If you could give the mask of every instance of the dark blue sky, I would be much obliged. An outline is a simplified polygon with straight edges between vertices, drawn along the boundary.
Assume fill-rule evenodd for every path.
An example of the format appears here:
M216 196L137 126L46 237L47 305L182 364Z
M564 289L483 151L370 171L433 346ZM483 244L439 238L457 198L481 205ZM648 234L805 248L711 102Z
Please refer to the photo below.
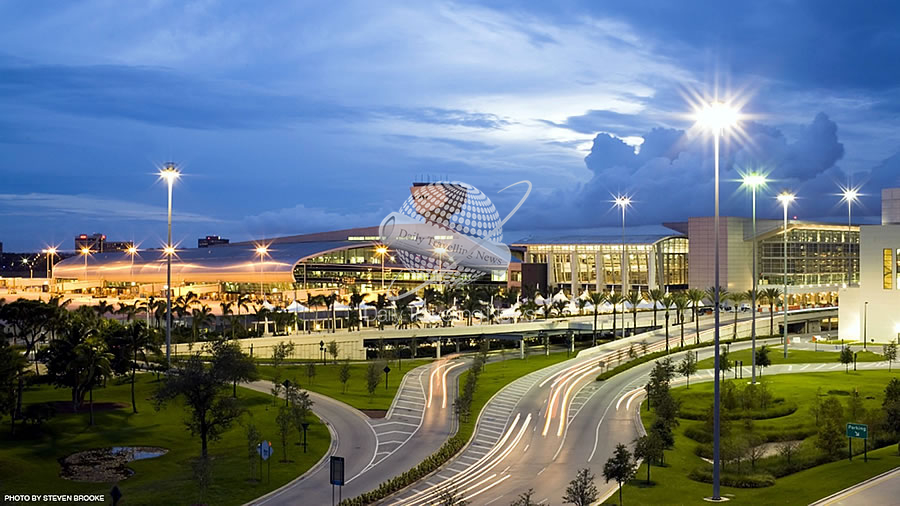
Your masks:
M487 192L504 214L519 196L496 191L524 178L535 184L532 196L506 226L507 239L533 232L616 225L607 201L611 192L628 191L636 198L629 222L649 225L712 212L711 141L691 130L690 97L719 91L738 96L750 116L723 152L723 213L746 214L750 204L732 181L738 169L763 169L779 180L771 189L793 188L801 198L792 213L801 218L844 220L846 211L834 194L851 176L867 195L855 215L873 220L880 213L880 188L900 185L900 5L887 2L657 2L337 2L157 2L125 6L111 1L2 3L0 38L0 159L2 174L0 238L6 251L39 248L50 242L71 248L74 234L97 231L155 248L164 235L165 188L154 177L155 166L173 159L186 171L175 192L175 237L187 246L206 233L241 239L372 224L403 203L409 183L422 174L466 181ZM761 197L760 214L776 217L777 210L769 193Z

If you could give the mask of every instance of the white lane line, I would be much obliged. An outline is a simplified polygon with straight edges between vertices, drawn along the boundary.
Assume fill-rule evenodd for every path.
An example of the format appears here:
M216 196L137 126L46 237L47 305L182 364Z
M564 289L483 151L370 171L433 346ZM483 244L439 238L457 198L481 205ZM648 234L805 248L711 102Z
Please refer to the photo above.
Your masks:
M595 454L597 447L599 443L599 429L607 413L612 406L614 401L611 401L604 412L601 418L596 427L595 432L595 440L592 451L588 459L588 462L591 462ZM623 387L620 391L620 393L626 389L628 387ZM621 402L621 397L618 401Z
M372 427L379 427L386 426L394 424L404 425L413 427L417 427L419 425L415 424L406 422L394 421L388 421L390 422L386 422L377 424L373 424Z
M485 506L487 506L499 500L503 497L502 493L501 495L485 503Z
M528 451L527 450L529 449L530 445L531 444L527 444L523 450L523 453Z
M414 432L401 431L397 430L391 430L393 431L388 431L379 433L379 436L385 436L391 434L403 434L405 435L414 434Z
M789 372L793 370L793 365L789 365L789 369L788 370Z
M439 370L448 364L445 362L434 367L430 375L427 402L427 407L430 407L432 402L434 382L435 376Z
M817 367L816 366L816 370L822 369L823 368L827 366L827 364L823 364L821 365Z
M803 370L804 370L810 367L811 364L807 364L800 369Z
M546 469L546 467L542 468L537 474L537 476L541 475Z
M632 402L633 401L639 396L643 393L639 389L636 393L629 397L629 398L626 404L626 411L630 410L630 406Z
M445 409L447 404L447 381L446 381L448 373L453 369L460 366L464 365L464 362L460 362L445 369L442 375L442 409Z

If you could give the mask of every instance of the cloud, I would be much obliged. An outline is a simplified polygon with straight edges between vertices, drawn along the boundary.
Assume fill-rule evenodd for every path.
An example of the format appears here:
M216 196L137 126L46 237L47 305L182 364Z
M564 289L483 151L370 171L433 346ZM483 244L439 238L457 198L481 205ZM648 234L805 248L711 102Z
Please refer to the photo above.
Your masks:
M37 193L29 193L24 195L0 194L0 208L6 216L25 216L52 219L79 219L88 218L102 220L113 218L117 220L154 221L166 221L168 212L165 207L152 206L129 201L105 198L89 195L72 195ZM192 213L178 212L178 221L192 223L219 223L218 219Z

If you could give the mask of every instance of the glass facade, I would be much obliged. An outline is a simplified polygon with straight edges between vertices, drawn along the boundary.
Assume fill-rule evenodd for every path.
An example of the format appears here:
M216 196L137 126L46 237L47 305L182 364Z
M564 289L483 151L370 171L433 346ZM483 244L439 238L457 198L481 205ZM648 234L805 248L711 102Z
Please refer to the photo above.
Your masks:
M527 262L547 264L550 280L558 286L571 289L574 281L580 286L594 289L598 286L604 290L619 289L622 283L622 243L586 243L582 244L533 244L525 245L527 251L524 257ZM626 283L633 289L648 290L652 281L659 286L674 288L686 287L688 275L688 239L684 237L668 237L653 243L625 245L627 274Z
M819 285L848 283L848 270L850 271L850 284L859 283L859 232L837 229L797 228L789 231L787 238L787 285ZM784 237L781 233L758 242L759 280L760 285L784 285L785 258Z
M883 289L888 290L892 289L893 275L893 266L892 249L883 249Z

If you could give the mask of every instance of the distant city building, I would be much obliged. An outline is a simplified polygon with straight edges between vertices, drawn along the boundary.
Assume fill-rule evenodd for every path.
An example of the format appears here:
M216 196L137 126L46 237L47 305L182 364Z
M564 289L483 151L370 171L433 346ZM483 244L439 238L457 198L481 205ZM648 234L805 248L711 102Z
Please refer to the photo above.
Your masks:
M133 241L108 241L105 234L95 233L91 235L81 234L75 237L75 251L79 253L82 249L87 248L93 253L98 253L120 251L126 251L130 248L134 247Z
M203 238L198 239L198 248L205 248L213 246L222 245L226 245L230 243L229 239L221 237L217 235L210 235Z

